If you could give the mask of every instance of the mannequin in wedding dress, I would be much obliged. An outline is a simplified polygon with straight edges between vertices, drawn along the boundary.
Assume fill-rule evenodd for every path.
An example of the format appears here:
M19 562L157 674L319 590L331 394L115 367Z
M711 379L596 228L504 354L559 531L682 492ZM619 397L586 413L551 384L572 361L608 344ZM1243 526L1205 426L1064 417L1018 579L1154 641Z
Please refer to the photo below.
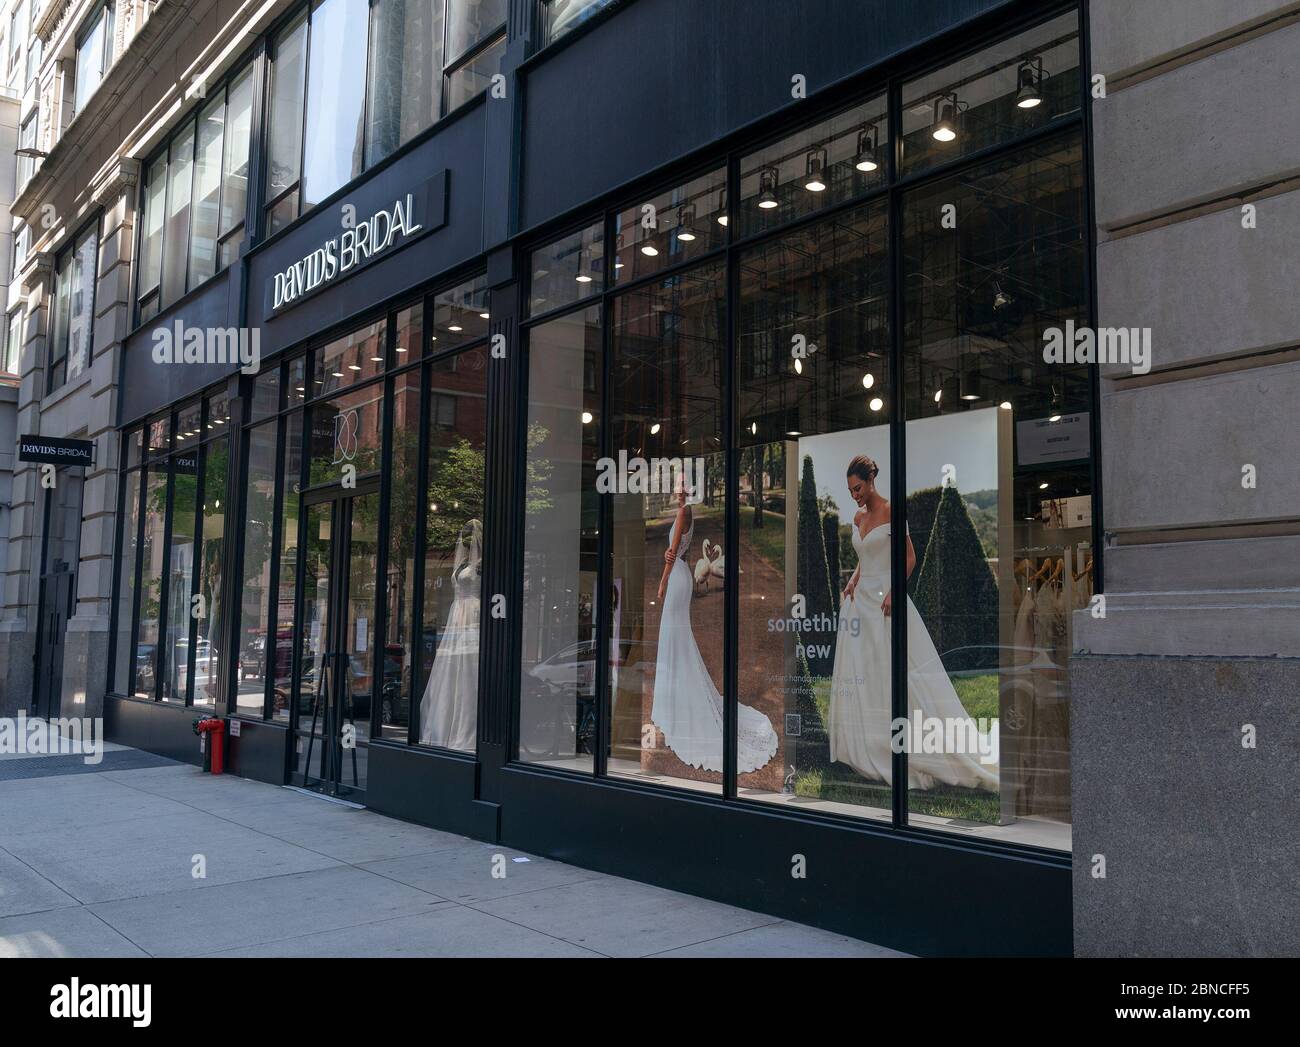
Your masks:
M889 620L892 610L890 539L891 506L874 486L878 468L870 458L859 455L850 462L847 473L850 496L860 508L854 518L852 541L859 562L843 593L834 663L828 723L831 759L846 763L867 779L891 783L891 630ZM904 592L907 620L909 717L916 713L950 722L970 720L945 671L921 616ZM992 791L999 789L995 766L982 764L978 753L908 753L909 789L928 789L937 782ZM906 538L906 576L910 576L917 563L910 537Z
M451 577L453 600L439 639L431 671L420 703L421 744L464 750L475 749L479 659L481 545L481 523L475 519L466 524L458 537Z
M667 745L687 765L710 771L722 770L723 734L723 702L698 647L690 622L693 577L687 563L694 532L694 516L684 484L677 484L678 509L670 533L658 595L661 612L651 719L663 733ZM744 773L765 766L777 752L777 738L770 720L757 710L742 704L738 705L738 771Z

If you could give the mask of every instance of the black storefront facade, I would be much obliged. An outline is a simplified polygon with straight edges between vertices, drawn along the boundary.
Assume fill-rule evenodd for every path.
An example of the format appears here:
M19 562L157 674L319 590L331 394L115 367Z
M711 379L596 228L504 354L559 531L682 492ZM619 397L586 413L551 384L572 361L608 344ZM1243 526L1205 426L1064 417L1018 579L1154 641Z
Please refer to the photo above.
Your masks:
M197 763L196 715L227 718L230 772L350 798L386 814L929 954L1069 954L1071 947L1067 620L1100 586L1095 385L1087 368L1044 363L1043 331L1093 321L1085 8L970 0L878 6L645 0L607 5L551 43L543 5L511 0L496 79L313 207L267 187L279 26L246 58L251 107L248 195L226 266L162 307L146 273L135 274L137 317L121 373L123 453L107 719L110 739ZM891 717L952 713L1000 722L1000 759L891 752L882 725ZM635 461L698 467L697 484L636 485ZM187 331L203 331L202 362L163 357L161 330L182 349ZM919 610L884 615L881 598L903 587Z

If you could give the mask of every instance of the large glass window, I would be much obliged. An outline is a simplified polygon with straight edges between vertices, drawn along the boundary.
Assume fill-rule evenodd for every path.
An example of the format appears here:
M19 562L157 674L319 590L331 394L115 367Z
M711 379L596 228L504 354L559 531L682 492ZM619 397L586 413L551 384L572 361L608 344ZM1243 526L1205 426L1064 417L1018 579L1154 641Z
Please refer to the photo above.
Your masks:
M614 300L610 338L612 360L608 454L600 459L596 483L612 517L610 599L603 613L609 628L607 671L611 708L609 772L720 792L723 744L724 643L725 505L725 434L723 422L722 375L726 327L726 266L713 263L620 295ZM774 728L762 711L746 709L745 738L754 744L743 756L758 767L770 763L778 745Z
M142 472L138 467L123 473L122 511L117 580L117 599L115 608L114 671L111 688L116 694L132 694L134 672L137 660L132 650L133 625L137 580L141 482ZM134 441L138 447L141 435L138 431L127 436L128 442ZM139 465L139 450L134 461Z
M437 120L440 114L443 58L443 0L376 0L371 12L368 130L366 146L366 164L370 165L382 159Z
M273 234L294 219L298 213L297 189L301 173L304 105L307 58L307 20L305 14L280 33L274 42L272 55L266 176L266 197L268 209L267 234Z
M298 621L295 611L296 588L299 563L301 496L301 474L303 462L303 413L297 411L286 418L283 461L280 482L281 507L280 511L281 529L280 555L276 604L276 634L272 661L266 672L270 674L272 691L272 717L283 720L289 718L293 697L293 639ZM261 654L268 653L263 643Z
M487 415L486 409L488 358L486 347L481 346L438 358L429 365L429 408L424 430L429 459L425 506L424 568L418 741L423 744L470 751L475 749L479 684L480 617Z
M252 73L251 64L209 97L205 106L176 133L166 148L146 167L138 285L139 319L143 323L212 277L236 259L244 227L251 129Z
M83 27L77 39L74 103L74 112L80 113L87 101L98 88L112 61L114 13L113 4L109 2L101 5Z
M98 254L98 226L97 222L82 234L59 258L56 267L53 337L51 341L48 388L51 392L82 373L89 366L93 328L93 306Z
M600 432L601 308L592 306L539 325L529 332L528 364L529 378L523 499L524 545L521 688L520 692L519 759L591 772L596 741L597 605L599 502L595 485Z
M527 413L519 759L696 791L734 792L738 800L1051 849L1069 850L1069 616L1092 596L1092 391L1086 367L1044 364L1043 344L1051 331L1086 323L1085 173L1080 145L1077 16L1069 14L732 158L686 185L634 200L529 254ZM964 102L957 131L974 141L941 154L930 123L913 127L914 103L955 91ZM908 175L979 149L981 163L894 184L890 127L902 126ZM736 780L723 781L724 724L735 724ZM1025 146L1022 135L1053 120L1061 133ZM732 636L722 609L730 598L737 612ZM663 273L670 265L707 255L698 266ZM723 256L734 233L745 243Z
M196 563L198 573L197 594L200 598L195 610L195 636L193 705L212 711L222 692L226 663L220 650L222 617L224 606L222 580L226 546L227 485L229 470L229 440L217 439L205 445L202 455L202 481L201 542Z
M26 150L35 150L37 137L38 113L33 112L23 124L20 130L19 141L20 147ZM17 186L20 191L30 180L34 173L36 161L32 155L20 155L17 160Z
M20 374L23 339L23 322L24 312L21 306L10 313L6 327L3 366L3 370L9 374Z
M246 434L248 445L246 514L242 524L244 539L239 645L245 668L237 687L236 710L240 716L262 718L268 673L274 671L275 643L270 633L272 592L271 557L275 517L277 474L276 466L278 422L273 420L250 429Z
M368 5L348 0L324 0L315 5L312 13L307 80L307 125L311 130L305 141L301 195L303 211L314 206L363 170L363 143L366 76L364 49L367 36Z

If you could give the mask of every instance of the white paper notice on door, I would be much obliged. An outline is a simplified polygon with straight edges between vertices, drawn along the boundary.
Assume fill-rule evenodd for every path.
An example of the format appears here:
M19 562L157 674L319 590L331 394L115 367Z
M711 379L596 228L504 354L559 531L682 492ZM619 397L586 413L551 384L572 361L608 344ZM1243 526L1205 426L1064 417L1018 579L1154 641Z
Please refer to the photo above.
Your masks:
M360 654L366 652L368 648L368 619L364 617L359 617L356 621L356 652Z

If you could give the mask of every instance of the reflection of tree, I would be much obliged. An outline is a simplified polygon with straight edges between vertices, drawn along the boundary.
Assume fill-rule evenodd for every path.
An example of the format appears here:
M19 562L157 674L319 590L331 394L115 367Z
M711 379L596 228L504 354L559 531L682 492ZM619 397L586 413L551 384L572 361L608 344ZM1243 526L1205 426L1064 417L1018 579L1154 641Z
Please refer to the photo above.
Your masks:
M553 464L549 458L536 456L533 452L543 445L550 435L550 431L540 423L534 422L529 425L526 435L526 484L525 511L529 514L535 514L554 508L554 503L551 497L550 484L553 471Z

